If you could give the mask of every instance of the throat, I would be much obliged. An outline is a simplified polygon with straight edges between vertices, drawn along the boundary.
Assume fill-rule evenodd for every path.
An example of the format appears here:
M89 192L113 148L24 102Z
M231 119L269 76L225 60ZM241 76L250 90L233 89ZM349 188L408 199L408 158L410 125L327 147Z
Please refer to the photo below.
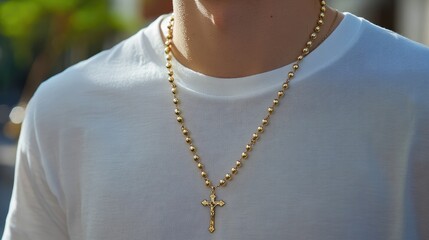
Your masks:
M244 4L240 1L205 1L199 0L193 5L189 3L195 1L183 1L188 3L188 8L195 7L195 14L180 14L181 7L175 8L176 23L174 27L175 38L173 52L177 60L187 67L209 76L224 78L232 78L248 76L272 70L294 62L308 39L318 18L320 10L320 3L303 8L300 4L286 4L286 8L275 8L266 3L261 5L260 1L248 0L249 4ZM335 12L328 8L326 22L330 21ZM191 11L187 8L186 13Z

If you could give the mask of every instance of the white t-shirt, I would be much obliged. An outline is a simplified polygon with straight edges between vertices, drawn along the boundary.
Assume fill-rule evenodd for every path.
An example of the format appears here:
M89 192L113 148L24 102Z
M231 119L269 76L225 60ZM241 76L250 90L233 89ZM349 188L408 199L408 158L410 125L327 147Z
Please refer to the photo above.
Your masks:
M336 30L305 59L261 138L231 183L217 191L217 199L225 201L225 206L216 208L216 232L209 234L209 209L202 206L201 201L209 198L209 190L204 184L175 118L160 32L161 17L137 34L114 47L72 67L42 84L30 102L19 142L15 185L3 240L82 240L132 239L227 240L291 239L296 240L429 240L429 49L348 13ZM183 115L211 179L218 182L233 166L262 119L290 69L291 65L248 77L223 79L202 75L173 61Z

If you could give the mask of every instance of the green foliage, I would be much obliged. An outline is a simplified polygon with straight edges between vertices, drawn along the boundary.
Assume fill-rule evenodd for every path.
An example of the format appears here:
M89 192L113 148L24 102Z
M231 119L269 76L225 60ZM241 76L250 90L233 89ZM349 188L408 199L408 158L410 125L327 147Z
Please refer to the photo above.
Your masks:
M8 60L4 54L0 62L0 86L6 86L11 84L14 78L11 74L14 69L25 69L30 72L27 81L37 84L57 69L64 68L58 64L70 61L77 61L99 51L106 39L114 34L137 29L130 27L139 25L127 22L123 22L110 7L110 0L8 0L4 1L0 0L0 50L11 50L13 56L8 55ZM78 49L80 59L74 59L66 60L61 57L74 49ZM40 73L34 74L36 70Z
M28 62L36 55L38 50L41 51L45 46L55 44L51 47L66 47L84 41L89 41L89 44L94 43L100 43L104 37L113 32L120 31L126 27L119 19L115 17L108 5L109 1L105 0L8 0L10 1L0 2L0 34L10 39L13 44L16 60L19 62Z
M63 1L55 0L32 0L30 1L34 2L45 9L45 10L53 12L66 12L77 8L81 2L85 2L85 1L75 0L61 0ZM87 1L88 2L93 2L91 1ZM107 1L102 1L105 2Z
M0 31L2 34L12 38L32 37L38 32L34 32L34 27L43 22L49 21L62 20L65 28L66 26L72 24L74 29L81 31L98 31L99 26L104 26L104 29L109 28L115 28L119 26L108 24L113 22L114 17L108 6L108 1L102 0L40 0L10 0L5 2L0 3Z
M27 2L21 1L10 1L0 4L0 25L2 33L7 36L14 38L20 38L28 36L29 32L28 33L29 28L31 30L37 22L41 15L42 11L41 7L34 2L28 1Z

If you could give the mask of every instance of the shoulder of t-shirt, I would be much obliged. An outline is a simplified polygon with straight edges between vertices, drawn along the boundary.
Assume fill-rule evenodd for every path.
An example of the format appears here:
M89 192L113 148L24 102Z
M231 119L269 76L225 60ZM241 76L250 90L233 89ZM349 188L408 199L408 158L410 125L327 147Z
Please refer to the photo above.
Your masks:
M59 85L67 87L70 91L70 87L77 87L85 84L90 85L91 83L96 84L98 83L103 84L99 81L103 81L107 84L112 83L113 80L119 80L127 75L131 75L138 69L144 69L146 64L150 61L147 56L144 56L146 51L143 47L145 39L143 38L145 28L139 31L139 32L117 44L111 48L103 51L89 58L69 67L62 72L48 79L41 84L45 88L51 88L56 87Z
M365 19L361 18L362 23L360 31L359 38L351 52L353 59L357 61L358 66L362 68L374 66L380 71L399 72L409 72L409 76L419 73L429 75L429 47L405 37L395 32L379 26Z
M359 18L361 23L357 37L350 49L336 62L342 66L342 70L346 74L352 74L358 78L373 79L375 84L390 84L394 83L401 87L405 84L410 88L425 87L429 90L429 48L422 44L409 39L395 32L376 25L365 19ZM358 18L350 13L349 17Z
M149 49L145 32L150 25L130 37L117 44L110 49L101 52L68 68L62 72L44 81L37 89L32 99L33 103L31 108L38 108L39 115L44 119L53 115L60 116L61 114L69 116L72 115L74 110L79 111L88 104L88 101L94 101L94 95L107 95L113 92L124 91L135 86L145 81L145 76L152 78L157 77L155 68L159 67L159 63L154 64L153 56L148 53Z
M352 65L354 70L352 74L371 80L374 85L367 87L372 87L376 86L391 92L398 92L397 97L401 97L405 101L409 101L419 114L424 113L424 116L429 117L429 47L401 35L393 31L384 28L372 23L365 19L361 19L362 23L360 30L359 38L356 43L344 58L345 64Z

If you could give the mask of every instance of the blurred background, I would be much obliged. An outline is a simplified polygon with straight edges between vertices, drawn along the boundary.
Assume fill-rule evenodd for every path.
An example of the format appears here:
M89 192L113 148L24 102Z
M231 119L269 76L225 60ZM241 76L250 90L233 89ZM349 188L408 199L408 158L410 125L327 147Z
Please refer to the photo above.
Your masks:
M76 63L93 55L102 50L107 49L136 32L161 14L171 12L171 0L7 0L0 0L0 237L2 234L12 189L16 145L25 111L26 104L40 83L55 74ZM424 44L429 45L429 0L328 0L328 4L342 11L352 12L386 28L393 30L407 37Z

